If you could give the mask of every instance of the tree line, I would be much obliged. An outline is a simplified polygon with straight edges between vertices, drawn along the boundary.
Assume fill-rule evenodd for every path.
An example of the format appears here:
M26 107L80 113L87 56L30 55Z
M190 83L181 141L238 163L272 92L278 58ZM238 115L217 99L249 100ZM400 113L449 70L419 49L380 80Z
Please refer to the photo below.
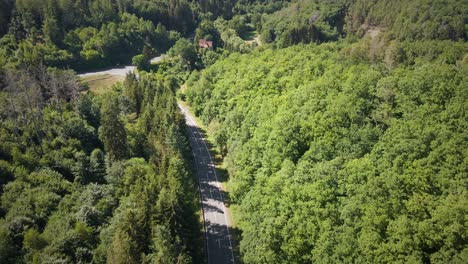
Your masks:
M377 28L385 31L388 37L403 40L428 40L432 39L447 40L467 40L465 26L467 3L463 1L423 0L419 1L381 1L359 0L319 1L299 0L293 2L287 7L270 14L252 14L248 16L262 37L263 42L272 43L279 47L285 47L300 43L319 43L336 40L343 37L350 36L362 37L368 30Z
M177 109L175 94L186 100L205 124L229 173L228 187L231 206L239 229L241 259L246 263L353 263L357 262L386 263L418 262L429 263L464 263L468 257L466 229L467 191L466 89L467 85L466 2L430 0L409 1L329 0L310 1L236 0L229 1L95 0L0 0L0 239L0 259L2 263L184 263L203 262L197 197L183 117ZM130 62L131 57L140 70L138 76L131 74L104 95L94 95L86 90L70 68L81 70ZM156 65L148 64L149 57L168 51L169 58ZM200 37L214 42L214 50L197 48ZM193 42L183 37L194 32ZM186 89L177 90L185 81Z
M86 70L131 62L131 58L146 51L151 56L166 52L177 40L192 33L204 18L213 20L219 17L230 19L235 13L244 11L233 8L239 3L235 0L229 1L197 1L175 0L168 1L156 0L147 1L111 0L88 0L84 1L68 0L49 0L45 1L33 0L1 0L0 5L0 47L0 67L16 67L24 65L33 65L44 64L48 66L63 68L72 68L76 70ZM248 1L247 5L263 6L260 1Z
M83 95L83 88L73 72L43 68L6 72L6 88L0 92L1 107L0 140L0 186L1 190L0 233L0 258L3 263L50 263L55 262L80 263L190 263L201 261L197 194L193 177L190 171L190 160L183 116L178 112L174 94L176 84L170 76L141 75L137 80L136 75L128 75L124 83L115 87L114 91L103 96Z
M265 49L242 55L235 53L202 71L194 71L187 81L186 100L207 126L230 175L228 187L236 221L241 231L240 250L244 263L463 263L467 258L467 236L465 232L468 194L466 173L468 169L466 161L468 145L465 134L468 127L466 115L467 87L467 43L462 42L431 40L412 41L382 40L382 47L377 47L371 39L366 38L356 41L344 40L332 43L297 45L284 49Z

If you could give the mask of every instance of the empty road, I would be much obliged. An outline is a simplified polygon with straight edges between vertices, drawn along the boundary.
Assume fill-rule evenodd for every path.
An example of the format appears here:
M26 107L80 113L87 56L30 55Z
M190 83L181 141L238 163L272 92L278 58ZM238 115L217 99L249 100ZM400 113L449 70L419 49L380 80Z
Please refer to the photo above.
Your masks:
M127 73L131 72L135 72L136 74L136 67L134 66L118 66L113 68L99 71L90 72L78 74L79 77L87 77L92 76L110 74L108 75L123 76L125 77ZM158 63L168 58L168 55L164 54L161 55L150 60L150 63Z
M215 167L210 153L204 138L195 120L187 108L179 104L179 107L185 116L189 132L189 138L192 149L197 171L203 214L205 234L206 252L208 264L216 264L235 263L231 237L229 229L228 211L224 204L224 194L217 176Z
M80 77L87 77L92 76L109 74L110 75L123 76L125 77L127 73L132 72L134 72L136 68L135 66L121 66L123 67L118 67L110 69L100 71L90 72L79 74L77 75Z

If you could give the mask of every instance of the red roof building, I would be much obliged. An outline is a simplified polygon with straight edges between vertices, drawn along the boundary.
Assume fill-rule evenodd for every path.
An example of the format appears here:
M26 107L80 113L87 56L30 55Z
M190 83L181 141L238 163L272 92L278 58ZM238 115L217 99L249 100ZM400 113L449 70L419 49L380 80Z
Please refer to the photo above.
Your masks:
M209 41L205 39L199 39L199 48L206 48L213 49L213 42L211 41Z

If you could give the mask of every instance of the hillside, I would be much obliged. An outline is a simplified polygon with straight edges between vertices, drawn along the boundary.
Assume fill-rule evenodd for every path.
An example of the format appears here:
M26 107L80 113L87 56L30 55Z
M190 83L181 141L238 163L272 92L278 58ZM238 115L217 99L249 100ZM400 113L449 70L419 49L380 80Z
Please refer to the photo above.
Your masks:
M173 87L168 76L140 75L139 80L129 74L124 83L104 95L80 95L80 85L74 73L50 70L42 72L7 72L7 89L0 94L1 131L0 136L1 213L0 226L0 258L3 263L138 263L145 261L173 263L177 260L187 264L201 260L197 197L194 179L190 171L190 159L184 119L177 109ZM46 80L41 84L37 79Z
M447 41L405 43L392 55L407 54L404 58L386 58L400 63L387 65L382 61L372 63L355 48L363 43L340 43L299 45L285 49L260 51L247 55L234 54L199 73L193 73L188 81L187 100L213 133L214 139L220 151L226 154L225 163L230 175L231 200L237 205L238 223L242 231L241 252L246 263L356 263L448 263L460 263L468 258L465 232L468 195L466 188L468 147L466 133L468 126L466 115L468 65L466 60L467 44Z
M468 104L468 0L28 0L0 0L0 263L172 263L468 263Z

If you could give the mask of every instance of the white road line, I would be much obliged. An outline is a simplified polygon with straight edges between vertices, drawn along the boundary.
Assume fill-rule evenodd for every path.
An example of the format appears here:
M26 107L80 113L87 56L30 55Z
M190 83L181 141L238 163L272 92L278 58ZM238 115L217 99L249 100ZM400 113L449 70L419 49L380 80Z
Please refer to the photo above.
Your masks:
M207 250L207 256L208 264L210 264L209 252L208 235L208 234L205 226L205 235L206 243L205 243ZM202 203L202 207L204 218L203 216L204 222L204 227L206 224L205 214L206 214L207 217L206 218L209 218L209 212L207 212L205 213L204 206L203 198L200 191L200 195ZM202 153L200 145L197 139L194 136L194 142L198 147L200 151ZM217 219L216 212L213 212L213 216L214 216L216 222L218 221ZM211 188L209 190L211 199L213 199ZM197 174L200 176L198 165L197 163ZM197 159L194 152L193 153L193 148L192 150L192 154L193 154L195 159ZM193 131L189 127L190 132L194 135ZM201 192L201 187L200 180L199 181L200 190ZM200 161L201 164L204 164L202 163L204 162ZM210 226L208 226L208 229L210 229ZM204 161L205 161L205 159L201 159ZM199 177L198 177L199 179L201 178ZM227 221L226 224L227 226Z
M228 235L228 238L230 246L232 257L233 263L235 263L234 259L234 255L233 253L231 237L229 229L228 222L226 214L224 214L225 221L226 223L226 227ZM215 173L216 183L218 187L218 191L221 197L223 209L224 213L226 210L224 203L224 199L223 195L220 190L219 181L217 177L216 171L217 170L213 169L214 175ZM212 164L213 164L212 158L206 143L204 139L202 137L202 141L209 156L209 158ZM195 126L196 128L196 124L194 120L190 117L189 113L187 113L186 116L189 120L190 119ZM183 108L180 106L179 104L179 108Z
M202 190L200 181L198 181L199 185L200 193L200 197L202 209L203 219L203 224L205 231L205 242L207 254L207 259L208 263L210 263L209 254L208 237L208 233L206 225L205 212L204 204L203 199L201 192ZM198 165L195 161L197 173L198 175L199 171ZM192 148L192 153L194 157L195 160L196 158L195 153L194 153ZM190 128L189 130L191 130Z

